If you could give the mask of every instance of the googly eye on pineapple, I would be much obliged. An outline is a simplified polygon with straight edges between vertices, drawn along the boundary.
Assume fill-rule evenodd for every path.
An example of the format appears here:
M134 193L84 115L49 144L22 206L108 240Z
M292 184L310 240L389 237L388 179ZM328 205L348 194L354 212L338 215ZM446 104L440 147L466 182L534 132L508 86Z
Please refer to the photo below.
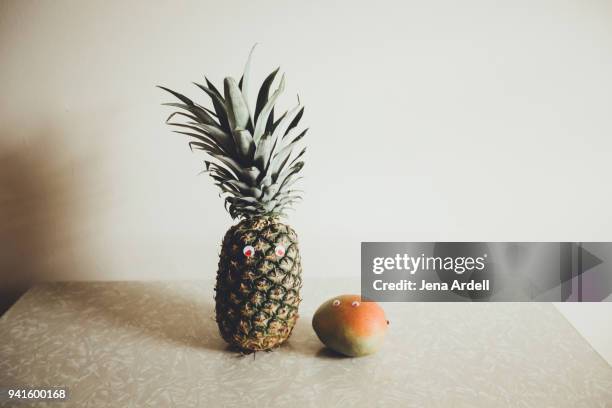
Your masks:
M332 306L337 307L339 306L341 302L340 301L339 299L335 299L334 301L333 299Z
M360 302L358 301L353 301L351 304L352 307L358 307L360 304Z
M243 254L247 257L251 257L254 255L255 251L254 247L250 245L248 245L243 248Z
M285 247L283 245L279 244L275 247L275 252L276 256L281 257L282 257L285 255L286 251Z

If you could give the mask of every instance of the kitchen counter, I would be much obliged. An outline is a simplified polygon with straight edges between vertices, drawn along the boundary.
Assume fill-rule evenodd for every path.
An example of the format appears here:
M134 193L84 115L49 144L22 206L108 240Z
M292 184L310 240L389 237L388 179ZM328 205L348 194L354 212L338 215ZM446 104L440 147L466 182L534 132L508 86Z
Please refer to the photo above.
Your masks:
M28 291L0 320L0 385L65 386L69 388L69 400L61 403L39 403L40 406L83 407L116 407L327 406L411 406L452 407L492 406L553 407L612 406L612 369L549 303L382 303L391 323L384 348L377 354L361 358L342 358L323 348L310 326L312 314L320 302L340 293L358 292L359 282L326 281L305 279L301 317L290 341L278 350L245 356L229 351L216 330L212 282L72 282L39 284Z

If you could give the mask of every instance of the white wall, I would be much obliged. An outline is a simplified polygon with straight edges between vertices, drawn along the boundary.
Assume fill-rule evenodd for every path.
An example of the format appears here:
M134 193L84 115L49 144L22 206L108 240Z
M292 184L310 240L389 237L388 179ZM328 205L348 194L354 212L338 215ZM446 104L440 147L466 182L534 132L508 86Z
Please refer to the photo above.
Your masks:
M231 222L209 178L195 175L202 167L201 156L190 153L185 140L171 133L163 122L169 111L159 104L170 99L153 85L164 84L193 96L200 94L189 82L201 80L204 73L219 84L225 74L239 75L252 43L261 43L254 57L254 78L260 80L279 63L287 73L289 87L284 102L292 105L297 91L307 107L304 123L311 125L304 200L289 219L301 236L306 276L358 276L360 240L418 241L441 240L568 240L573 241L610 240L612 121L612 3L604 1L531 1L314 2L310 1L208 2L4 1L0 3L0 184L0 238L3 244L2 270L52 279L184 279L214 277L220 238Z

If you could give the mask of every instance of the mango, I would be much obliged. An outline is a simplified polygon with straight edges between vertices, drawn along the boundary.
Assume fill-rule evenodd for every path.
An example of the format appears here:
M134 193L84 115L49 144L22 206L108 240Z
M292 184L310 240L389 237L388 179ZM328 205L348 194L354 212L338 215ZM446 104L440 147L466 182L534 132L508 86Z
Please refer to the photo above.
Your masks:
M376 352L382 345L389 323L382 308L375 302L364 302L359 295L341 295L330 299L322 304L314 314L312 322L313 329L323 344L336 352L353 357L363 356Z

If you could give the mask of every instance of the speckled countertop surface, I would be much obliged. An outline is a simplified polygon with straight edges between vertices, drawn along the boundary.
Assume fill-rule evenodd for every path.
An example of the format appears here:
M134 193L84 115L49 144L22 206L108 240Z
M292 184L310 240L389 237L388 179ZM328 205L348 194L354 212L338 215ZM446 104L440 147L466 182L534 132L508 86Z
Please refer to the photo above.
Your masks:
M65 407L134 407L309 406L316 407L387 406L470 407L474 406L567 407L612 407L612 369L550 304L506 303L384 304L391 325L384 349L379 354L357 359L335 357L323 349L310 326L311 316L320 302L351 287L350 283L306 280L300 320L290 341L279 350L243 357L229 351L218 335L214 318L212 282L160 282L52 283L38 285L25 294L0 320L0 386L14 385L69 386L71 396L67 402L37 405Z

